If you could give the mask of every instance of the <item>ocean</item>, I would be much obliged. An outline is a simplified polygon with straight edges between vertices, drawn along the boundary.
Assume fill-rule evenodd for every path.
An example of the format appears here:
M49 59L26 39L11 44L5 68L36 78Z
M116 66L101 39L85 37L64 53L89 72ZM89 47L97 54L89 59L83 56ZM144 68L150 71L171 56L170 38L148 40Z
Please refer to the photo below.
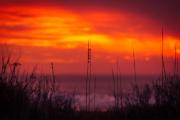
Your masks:
M91 80L91 95L90 93L91 99L91 105L95 105L96 107L96 109L101 109L101 110L110 108L111 107L114 105L114 95L113 97L114 84L112 75L94 75ZM62 93L64 93L74 95L75 102L76 106L76 109L83 109L84 105L85 107L85 103L86 83L86 76L84 75L57 75L56 78L56 84L57 92ZM132 87L135 82L134 77L133 75L123 75L125 76L121 76L121 82L119 79L119 85L120 87L120 82L122 87L122 91L124 94L132 92ZM158 79L158 75L144 75L140 76L137 76L137 85L141 88L145 85L147 84L151 86L154 81ZM96 81L96 85L95 83L94 81ZM95 103L94 101L95 98Z

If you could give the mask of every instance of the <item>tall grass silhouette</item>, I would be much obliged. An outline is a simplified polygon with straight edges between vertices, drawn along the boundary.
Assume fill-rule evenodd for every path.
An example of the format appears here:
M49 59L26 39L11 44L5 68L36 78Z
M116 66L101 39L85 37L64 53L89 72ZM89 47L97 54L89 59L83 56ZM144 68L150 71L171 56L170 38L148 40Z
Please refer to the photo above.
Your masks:
M26 72L26 71L21 73L21 68L22 64L19 62L20 60L19 58L12 62L12 58L11 54L7 54L5 49L1 55L1 59L0 84L0 111L1 115L0 117L2 120L7 119L5 120L10 120L38 119L42 120L51 119L55 119L56 116L62 112L69 112L73 110L72 108L72 104L73 100L69 97L67 98L66 96L62 95L56 95L55 85L55 81L54 66L51 62L52 76L51 78L49 75L41 74L43 75L37 75L36 73L37 67L35 66L32 71L31 73Z
M133 47L133 60L134 82L134 86L132 86L132 91L125 93L123 91L123 82L122 75L123 69L120 68L120 63L118 59L116 63L112 70L113 96L114 98L114 104L113 108L110 108L105 111L98 110L97 112L96 107L97 103L96 100L97 84L97 80L95 76L94 82L92 78L91 63L92 61L90 41L88 41L87 68L86 84L85 95L85 100L86 110L77 111L74 105L74 95L69 95L61 93L61 91L57 91L58 83L56 79L55 68L55 64L52 62L49 64L50 74L37 74L38 66L34 66L31 72L21 70L23 65L20 60L20 56L15 59L12 59L13 54L11 52L7 47L1 52L0 67L0 119L5 120L30 120L34 119L41 120L60 120L58 119L67 120L79 120L83 119L90 120L116 120L120 119L125 120L157 120L164 119L162 120L180 119L180 81L177 50L176 43L174 47L174 70L172 75L166 73L164 57L164 33L162 30L161 63L161 75L155 80L151 84L147 84L143 86L138 86L137 76L137 72L136 70L138 66L136 65L135 52ZM95 95L94 96L93 100L94 102L92 106L92 99L91 95Z

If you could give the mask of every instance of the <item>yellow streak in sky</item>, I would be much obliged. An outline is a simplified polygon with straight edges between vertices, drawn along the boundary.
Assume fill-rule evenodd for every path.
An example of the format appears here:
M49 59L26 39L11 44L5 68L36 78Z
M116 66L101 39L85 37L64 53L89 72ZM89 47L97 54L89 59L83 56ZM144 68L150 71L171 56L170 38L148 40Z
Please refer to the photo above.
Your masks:
M94 48L100 51L121 54L121 53L128 54L132 54L132 47L134 46L135 51L137 54L150 55L159 55L161 52L161 39L157 36L152 36L147 34L145 37L141 33L133 29L130 20L126 18L126 14L116 18L115 14L110 15L103 13L93 14L89 17L94 17L86 21L82 16L74 13L59 9L52 9L37 8L39 9L32 8L26 9L28 8L18 7L14 9L10 8L5 9L11 11L15 9L17 12L30 15L30 17L26 17L8 16L9 18L16 17L16 21L6 21L0 22L1 26L2 24L7 27L11 27L16 30L6 29L0 29L1 34L5 36L11 36L9 37L4 37L0 42L4 41L8 44L11 44L25 46L55 47L62 49L74 49L79 46L83 46L83 44L85 49L87 42L90 39L92 42ZM179 53L180 46L180 42L175 38L171 36L166 36L165 41L165 54L169 56L174 54L174 45L176 40L177 48L177 52ZM120 20L119 24L121 25L125 24L125 28L129 26L129 31L123 32L119 32L116 30L118 25L116 20L117 18ZM18 30L19 26L25 29L22 30ZM109 34L111 33L116 33L116 35ZM113 29L105 29L109 27ZM95 21L97 17L98 21ZM128 20L126 24L126 19ZM112 23L117 23L113 25ZM144 37L139 37L142 35ZM109 21L111 24L108 24ZM138 26L142 27L141 25ZM111 16L111 18L108 17Z

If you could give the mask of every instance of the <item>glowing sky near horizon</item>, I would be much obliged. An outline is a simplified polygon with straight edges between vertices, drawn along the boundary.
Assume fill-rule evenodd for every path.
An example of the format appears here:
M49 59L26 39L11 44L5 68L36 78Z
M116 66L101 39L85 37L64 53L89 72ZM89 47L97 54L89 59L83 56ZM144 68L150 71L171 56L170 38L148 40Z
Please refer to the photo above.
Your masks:
M159 69L154 66L160 66L161 44L161 35L162 25L164 22L153 16L153 17L142 12L136 12L136 9L134 10L126 8L122 9L115 9L109 8L105 5L100 7L94 3L93 5L84 3L80 4L81 8L75 7L78 4L73 5L72 3L64 2L63 4L49 1L45 4L36 3L36 2L30 4L21 2L22 1L17 2L10 0L9 3L2 2L0 9L0 44L6 44L22 50L22 62L27 65L36 64L41 64L47 67L42 68L46 73L48 70L48 63L53 62L57 65L57 73L63 73L67 74L78 73L83 73L86 64L87 42L89 38L92 42L94 71L98 73L111 73L112 66L118 58L122 64L123 73L127 74L132 72L131 62L132 58L132 51L134 46L138 67L138 72L143 74L152 73L158 73ZM165 21L164 30L164 53L167 60L167 68L170 65L174 56L174 47L176 44L178 56L180 52L179 30L170 28L168 24L174 21L170 21ZM137 5L133 8L141 7ZM128 5L131 3L127 3L124 5ZM88 6L87 8L81 6ZM180 25L175 22L177 26Z

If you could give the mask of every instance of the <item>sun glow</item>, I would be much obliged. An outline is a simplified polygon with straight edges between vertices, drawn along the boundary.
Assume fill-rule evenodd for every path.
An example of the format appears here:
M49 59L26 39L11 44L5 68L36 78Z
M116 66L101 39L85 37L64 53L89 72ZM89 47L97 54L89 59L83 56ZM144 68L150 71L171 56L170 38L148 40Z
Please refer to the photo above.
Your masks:
M38 8L29 6L27 10L27 7L18 6L13 8L9 7L5 8L0 8L1 12L2 12L1 16L2 20L0 24L3 27L0 29L1 39L0 43L6 42L4 43L23 46L53 47L63 49L75 49L80 46L86 48L86 46L88 39L91 39L93 46L97 50L109 53L126 54L132 53L132 47L134 47L136 53L140 55L159 55L161 52L161 38L159 33L159 35L151 33L151 31L147 30L150 26L146 23L156 24L149 20L148 20L139 16L135 20L138 22L135 24L130 21L132 16L134 19L134 15L126 14L122 12L122 14L118 14L105 11L97 12L93 11L88 13L88 15L84 15L84 13L79 13L81 14L71 12L62 8L51 8L42 7ZM175 41L177 46L180 46L179 41L175 38L171 36L166 36L165 41L164 50L166 55L169 56L173 55L173 52ZM177 53L178 52L180 48L177 48ZM15 8L16 12L13 12Z

